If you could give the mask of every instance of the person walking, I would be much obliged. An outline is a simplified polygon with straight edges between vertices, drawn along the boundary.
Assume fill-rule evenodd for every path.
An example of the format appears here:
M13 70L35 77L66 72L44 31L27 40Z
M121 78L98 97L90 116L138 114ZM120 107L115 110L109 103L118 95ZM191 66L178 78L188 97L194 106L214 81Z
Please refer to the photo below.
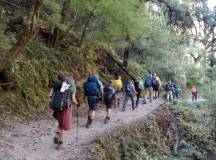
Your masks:
M91 126L96 113L97 107L99 102L100 96L101 87L96 76L94 74L93 76L89 76L86 82L85 82L83 86L85 94L85 95L87 98L87 100L89 108L87 122L86 127L89 128Z
M144 84L145 89L144 104L148 103L147 102L147 99L149 96L150 100L150 104L152 101L153 89L152 85L153 87L152 75L150 71L149 72L145 79Z
M105 123L107 123L110 119L111 115L111 111L112 107L115 94L115 90L113 86L113 82L114 81L110 80L108 85L104 87L103 91L104 93L104 101L106 108L106 116L104 122Z
M175 96L178 100L181 93L181 88L177 86L176 85L175 92Z
M159 85L157 93L157 98L160 99L160 89L162 85L160 78L157 76L156 75L156 79L159 83Z
M157 100L156 99L160 96L158 96L160 86L160 82L158 76L157 78L156 73L153 73L152 77L152 81L153 95L153 99Z
M140 97L143 89L144 89L144 86L142 81L140 77L137 77L137 78L134 83L135 89L137 93L136 96L137 97L136 102L136 106L134 107L138 108L139 102Z
M59 75L58 77L58 81L54 82L52 89L50 93L51 99L51 104L50 102L51 107L54 111L53 115L54 117L58 122L58 129L54 138L54 143L58 145L57 146L56 149L59 150L63 148L63 141L66 131L68 131L69 130L71 126L72 112L72 104L74 104L78 105L78 103L76 99L76 88L74 80L72 76L67 77L64 81L64 79L63 76Z
M192 86L191 90L192 96L192 100L193 104L195 102L197 102L197 94L198 92L196 87L194 86Z
M130 97L132 104L132 110L136 109L135 108L134 95L137 94L134 86L134 82L131 80L129 80L125 85L124 89L125 91L125 97L122 109L122 111L125 111L125 109L129 99Z
M165 85L166 97L167 101L170 102L173 100L173 89L172 82L170 81Z
M117 105L119 107L120 106L120 102L122 97L123 85L123 83L121 79L121 76L117 76L117 77L114 81L115 95L115 102L114 106L116 109Z

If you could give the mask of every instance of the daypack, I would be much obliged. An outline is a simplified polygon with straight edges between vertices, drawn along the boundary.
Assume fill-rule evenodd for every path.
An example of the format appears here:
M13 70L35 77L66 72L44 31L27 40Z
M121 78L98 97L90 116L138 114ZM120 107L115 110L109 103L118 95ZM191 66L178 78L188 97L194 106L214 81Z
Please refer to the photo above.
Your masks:
M197 89L194 87L192 87L191 92L193 94L197 93Z
M132 83L131 82L127 82L125 85L125 91L128 93L132 92Z
M137 91L139 91L143 89L143 86L141 81L140 80L136 80L134 83L135 89Z
M146 78L144 83L145 87L152 87L152 76L150 75L149 74Z
M166 89L165 87L166 91L172 91L173 89L172 85L173 84L170 83L166 84Z
M175 90L176 95L177 94L180 94L181 92L181 88L177 87Z
M113 94L114 94L113 92L114 88L112 86L108 85L109 86L105 86L103 92L104 90L104 99L109 99L109 100L113 98Z
M122 82L119 78L118 80L115 80L114 83L114 88L118 90L121 90L123 86L122 87Z
M60 91L61 87L59 86L62 86L62 83L58 83L60 82L56 83L53 87L53 91L52 98L50 104L50 108L55 111L62 111L70 106L71 106L72 102L71 104L71 94L70 89L68 89L63 92Z
M84 84L83 88L84 88L85 95L88 96L95 96L99 97L100 93L100 86L96 77L92 76L87 79L87 80Z

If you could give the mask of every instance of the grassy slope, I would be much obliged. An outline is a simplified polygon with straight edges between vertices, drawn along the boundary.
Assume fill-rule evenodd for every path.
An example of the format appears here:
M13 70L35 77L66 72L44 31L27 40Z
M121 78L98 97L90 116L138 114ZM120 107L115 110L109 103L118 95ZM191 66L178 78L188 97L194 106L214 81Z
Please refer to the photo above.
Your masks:
M167 107L158 112L152 116L147 120L138 122L134 124L129 126L125 126L121 129L106 136L97 140L93 145L91 150L88 149L89 154L89 158L95 157L99 160L136 160L140 159L147 160L161 160L188 159L192 160L199 159L211 159L215 156L216 150L216 145L213 141L213 137L210 130L209 125L204 124L206 115L206 108L196 109L198 108L189 108L190 106L183 104L177 104L176 108L171 107ZM176 156L173 152L173 148L177 142L176 134L180 139ZM170 124L176 127L176 130L172 129L168 132Z

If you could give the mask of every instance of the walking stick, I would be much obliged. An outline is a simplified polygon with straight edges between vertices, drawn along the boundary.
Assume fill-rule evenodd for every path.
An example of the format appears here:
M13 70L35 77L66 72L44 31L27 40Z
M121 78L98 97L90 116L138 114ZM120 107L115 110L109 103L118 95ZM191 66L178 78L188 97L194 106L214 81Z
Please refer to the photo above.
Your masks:
M76 140L78 140L78 131L79 127L78 129L79 125L78 127L79 123L79 111L80 103L78 99L77 109L77 113L76 114L77 120L76 133Z

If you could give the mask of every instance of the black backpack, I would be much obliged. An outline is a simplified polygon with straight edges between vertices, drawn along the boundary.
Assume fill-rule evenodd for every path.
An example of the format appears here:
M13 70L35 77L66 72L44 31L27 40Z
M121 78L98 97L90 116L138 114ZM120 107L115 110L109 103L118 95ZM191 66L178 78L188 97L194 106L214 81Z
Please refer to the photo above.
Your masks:
M114 88L112 86L108 85L109 86L105 86L104 89L104 99L106 99L111 100L113 97L113 90Z
M50 108L55 111L62 111L69 107L70 107L71 103L71 93L69 89L65 90L64 92L60 92L61 87L59 86L62 86L62 83L56 82L58 83L54 84L53 88L53 92L52 97L50 104Z
M172 85L173 84L170 83L166 84L166 88L165 86L166 91L172 91L173 89Z
M137 79L134 83L135 90L137 91L141 91L143 89L139 87L142 85L139 83L143 83L138 80Z

